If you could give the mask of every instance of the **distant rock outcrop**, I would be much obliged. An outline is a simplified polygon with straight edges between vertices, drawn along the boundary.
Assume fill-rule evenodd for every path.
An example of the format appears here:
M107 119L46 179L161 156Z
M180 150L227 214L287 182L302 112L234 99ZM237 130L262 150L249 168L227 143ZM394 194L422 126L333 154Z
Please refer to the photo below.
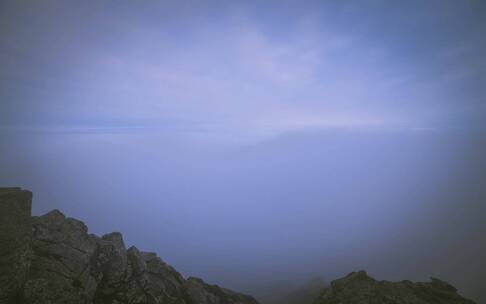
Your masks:
M314 304L474 304L474 302L460 296L455 288L447 283L432 277L431 282L419 282L415 283L408 281L394 282L382 281L378 281L368 276L365 271L360 271L351 273L345 277L332 282L330 287L324 289L320 296L315 300Z
M32 193L18 188L0 188L0 304L22 303L35 304L54 304L61 303L84 304L120 304L124 303L139 304L157 304L161 303L186 304L259 304L254 298L206 283L200 279L191 278L187 280L172 267L164 262L154 253L140 251L134 247L126 248L121 234L116 232L99 237L89 233L84 223L75 219L66 217L57 209L45 215L31 217L31 207Z

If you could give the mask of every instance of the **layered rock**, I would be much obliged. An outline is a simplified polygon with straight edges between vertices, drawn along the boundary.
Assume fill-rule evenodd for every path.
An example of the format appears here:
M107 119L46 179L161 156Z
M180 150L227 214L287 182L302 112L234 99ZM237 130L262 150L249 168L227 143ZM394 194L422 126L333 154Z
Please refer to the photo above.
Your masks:
M126 248L121 234L116 232L99 237L88 233L88 229L81 221L66 217L57 209L43 216L31 217L31 202L32 194L19 188L0 188L0 304L8 303L51 304L63 303L84 304L130 303L135 304L205 304L254 304L258 303L252 297L233 292L214 285L210 285L199 279L186 279L172 267L160 259L155 253L139 251L136 247Z
M382 281L378 281L368 276L365 271L360 271L351 273L346 277L333 281L330 287L325 289L319 297L315 300L314 304L338 304L342 303L351 304L474 304L474 302L460 296L455 288L449 284L438 279L432 278L430 282L421 282L415 283L408 281L394 282Z

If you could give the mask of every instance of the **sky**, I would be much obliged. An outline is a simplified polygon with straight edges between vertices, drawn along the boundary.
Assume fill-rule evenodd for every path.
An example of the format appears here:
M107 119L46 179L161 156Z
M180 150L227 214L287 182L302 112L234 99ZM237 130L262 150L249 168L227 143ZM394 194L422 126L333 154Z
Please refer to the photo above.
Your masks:
M361 268L380 279L427 279L430 275L448 280L472 298L486 301L486 295L479 282L486 280L486 263L481 255L485 250L486 182L486 2L478 0L452 1L157 1L8 1L0 1L0 185L26 187L34 192L34 214L42 214L54 208L84 221L97 235L116 230L123 232L127 244L156 252L185 275L197 275L215 283L252 293L261 298L279 282L298 284L320 275L328 281Z

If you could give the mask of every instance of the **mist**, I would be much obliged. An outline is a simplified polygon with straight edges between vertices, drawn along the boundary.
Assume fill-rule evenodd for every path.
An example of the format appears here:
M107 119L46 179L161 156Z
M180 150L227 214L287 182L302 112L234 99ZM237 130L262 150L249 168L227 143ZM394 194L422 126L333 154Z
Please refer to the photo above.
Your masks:
M303 284L315 276L330 280L357 269L365 269L382 279L402 279L427 280L430 275L450 280L466 293L475 297L484 296L481 284L485 278L484 248L486 180L486 170L484 134L466 135L461 133L420 132L328 131L289 133L269 141L243 147L206 145L177 141L158 134L143 132L137 134L115 133L30 133L1 138L3 143L1 182L5 185L20 185L34 191L34 214L43 214L55 208L83 220L94 234L102 234L112 231L122 231L128 244L156 252L185 275L198 275L216 283L258 294L283 281L285 287Z
M221 3L163 2L136 9L128 2L83 3L3 1L1 6L0 82L0 185L25 187L34 193L33 214L39 215L55 209L85 222L93 234L121 231L127 244L156 253L186 276L200 276L210 282L253 294L264 303L282 302L271 295L305 287L308 282L326 282L363 268L380 280L427 280L431 275L449 281L465 295L480 302L485 301L486 261L483 256L486 249L486 140L484 91L485 79L485 6L479 1L462 2L446 1L393 5L377 1L338 4L314 2L258 5L250 2L230 5Z

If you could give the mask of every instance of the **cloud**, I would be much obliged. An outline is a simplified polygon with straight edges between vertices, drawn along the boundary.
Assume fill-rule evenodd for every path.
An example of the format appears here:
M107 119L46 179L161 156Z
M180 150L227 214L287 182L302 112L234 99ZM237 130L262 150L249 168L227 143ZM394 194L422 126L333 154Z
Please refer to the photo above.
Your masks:
M370 127L424 129L433 127L458 111L453 98L459 96L464 84L479 70L460 60L478 44L470 41L461 46L437 45L438 60L425 66L420 55L412 56L416 46L404 46L403 50L398 49L403 43L392 44L384 37L379 40L376 19L363 5L354 10L344 9L334 16L309 9L292 14L288 12L288 20L279 19L270 14L263 21L251 7L226 8L221 20L213 20L214 12L209 8L198 10L175 6L163 7L178 12L180 18L158 18L161 11L154 9L154 13L144 10L129 15L125 9L114 9L102 19L97 15L88 19L84 30L73 26L83 18L72 12L72 24L65 18L48 20L44 15L40 24L53 29L45 34L48 41L55 41L56 22L67 22L66 29L54 46L44 46L45 50L56 51L56 56L42 54L43 62L33 57L31 66L21 63L25 58L10 59L9 70L18 72L4 74L13 88L5 99L18 99L33 111L35 120L63 125L84 124L91 125L156 126L163 128L185 126L182 132L211 137L252 136L272 136L285 132L313 128L359 128ZM404 41L408 38L406 28L400 23L394 34L403 33ZM420 23L424 18L420 15L409 17ZM28 88L21 94L17 93L22 83ZM339 26L341 17L350 21L344 26ZM407 60L411 55L417 62ZM42 53L42 42L36 40L39 45ZM18 45L28 44L28 39ZM375 36L368 34L374 29ZM354 21L360 14L364 17Z
M370 89L373 79L367 79L359 68L353 68L351 64L340 67L333 53L348 49L351 43L348 37L330 36L322 43L315 37L297 35L288 41L276 42L255 27L244 24L232 30L205 29L197 34L190 48L176 46L172 49L166 48L166 54L154 59L135 56L129 46L122 52L103 52L95 55L90 64L77 71L75 81L84 85L85 108L79 110L87 115L95 102L101 114L126 119L147 119L151 121L174 119L185 121L189 124L211 125L214 131L219 128L225 130L235 128L235 132L242 131L265 133L276 133L310 127L328 127L376 124L380 119L362 108L352 111L351 106L361 103L365 92ZM362 49L368 59L375 49ZM217 45L205 45L204 41L217 41ZM154 49L164 49L164 46L154 45ZM300 33L307 33L301 29Z

